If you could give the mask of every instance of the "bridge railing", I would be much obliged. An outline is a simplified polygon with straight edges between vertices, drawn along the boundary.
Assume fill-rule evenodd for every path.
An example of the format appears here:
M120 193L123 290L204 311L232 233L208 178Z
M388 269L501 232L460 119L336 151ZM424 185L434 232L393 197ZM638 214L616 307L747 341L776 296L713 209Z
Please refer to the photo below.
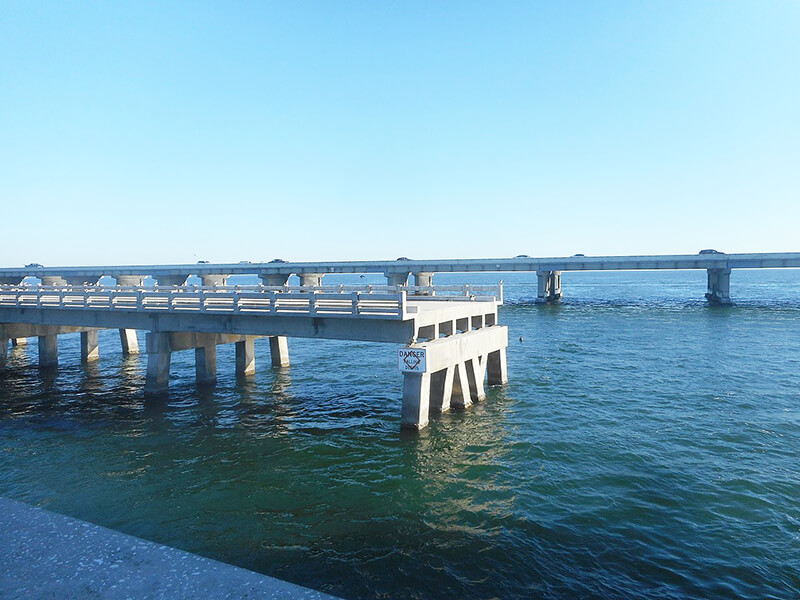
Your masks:
M210 287L190 286L156 286L152 288L119 286L0 286L0 308L16 308L149 311L168 311L193 313L224 313L266 315L282 315L406 319L417 309L408 305L409 290L418 295L414 298L429 300L488 300L493 297L482 294L481 286L434 286L408 290L404 287L388 286L339 286L334 288L245 286Z
M360 292L344 293L304 293L287 291L249 290L222 290L214 288L198 288L192 289L170 288L151 289L139 288L81 287L42 287L16 289L0 288L0 308L72 309L77 310L113 310L146 312L161 311L195 313L220 313L297 316L315 316L404 319L408 313L405 293L365 294Z

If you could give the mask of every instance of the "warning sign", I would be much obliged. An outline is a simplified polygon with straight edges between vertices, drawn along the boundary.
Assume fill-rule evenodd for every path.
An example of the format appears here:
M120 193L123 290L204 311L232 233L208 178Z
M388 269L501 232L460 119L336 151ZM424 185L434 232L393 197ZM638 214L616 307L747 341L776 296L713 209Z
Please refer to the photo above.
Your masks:
M416 349L404 348L399 350L398 349L399 367L401 372L410 373L422 373L426 372L426 349Z

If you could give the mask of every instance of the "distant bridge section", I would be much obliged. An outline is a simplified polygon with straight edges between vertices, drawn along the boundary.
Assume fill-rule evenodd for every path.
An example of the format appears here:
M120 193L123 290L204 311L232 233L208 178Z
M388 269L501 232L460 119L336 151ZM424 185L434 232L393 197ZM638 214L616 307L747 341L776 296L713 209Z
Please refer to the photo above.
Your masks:
M320 286L326 274L383 274L390 286L407 286L412 275L416 286L431 286L434 273L512 272L537 272L537 299L543 302L558 300L561 296L561 273L565 271L648 270L706 270L708 275L707 298L711 303L730 303L730 274L732 269L779 268L800 268L800 253L749 253L727 254L710 250L693 255L595 256L582 256L537 258L522 255L511 258L413 260L403 258L391 261L353 261L289 262L278 259L268 262L243 262L228 264L199 263L195 264L63 267L46 267L32 265L22 268L0 268L0 284L19 284L27 277L37 277L45 285L75 285L94 284L103 276L114 277L118 285L141 285L145 277L152 277L161 286L183 285L191 274L200 277L204 286L223 286L231 275L256 275L268 286L285 286L291 275L298 275L302 286Z

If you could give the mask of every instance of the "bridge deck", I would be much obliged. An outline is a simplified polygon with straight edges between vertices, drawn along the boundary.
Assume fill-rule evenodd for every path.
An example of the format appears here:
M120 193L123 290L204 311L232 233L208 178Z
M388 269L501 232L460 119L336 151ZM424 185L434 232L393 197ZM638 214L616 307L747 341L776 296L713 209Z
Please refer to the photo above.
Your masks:
M201 263L197 264L39 267L0 268L0 280L17 283L24 277L84 277L95 281L104 276L117 277L121 276L186 277L193 275L281 275L369 273L394 274L409 273L551 271L685 269L786 268L800 268L800 252L785 253L714 253L678 255L599 256L543 257L520 256L511 258L398 260L388 261L254 262L213 264Z

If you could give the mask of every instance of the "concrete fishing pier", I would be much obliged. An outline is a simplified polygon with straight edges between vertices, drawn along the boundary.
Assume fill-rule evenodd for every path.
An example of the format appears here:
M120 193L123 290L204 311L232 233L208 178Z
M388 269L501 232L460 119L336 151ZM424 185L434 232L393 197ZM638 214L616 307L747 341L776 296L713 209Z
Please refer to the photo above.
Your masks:
M198 384L211 384L216 380L217 366L216 349L219 344L236 344L236 374L247 377L255 372L254 338L269 336L272 366L290 366L288 337L356 340L403 345L396 359L403 375L402 426L419 429L428 425L430 411L441 412L454 407L465 407L485 397L485 385L501 385L507 381L506 354L508 329L498 324L498 308L502 303L502 286L428 286L423 288L388 286L332 287L206 286L162 285L150 288L139 285L102 286L45 279L45 285L0 285L0 366L4 365L10 341L17 344L30 337L38 338L39 367L46 368L58 366L58 335L81 332L81 361L88 362L99 359L98 329L119 329L124 352L138 352L135 330L146 330L147 374L144 392L157 395L168 390L172 352L194 350Z

